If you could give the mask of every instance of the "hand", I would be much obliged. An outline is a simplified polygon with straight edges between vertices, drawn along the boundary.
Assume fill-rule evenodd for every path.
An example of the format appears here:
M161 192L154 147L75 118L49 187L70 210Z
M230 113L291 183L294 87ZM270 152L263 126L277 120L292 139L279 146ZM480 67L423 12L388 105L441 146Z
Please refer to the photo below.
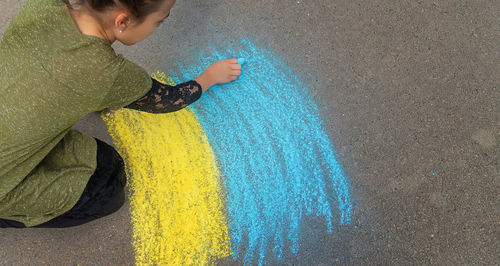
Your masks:
M218 84L223 84L232 81L236 80L241 74L241 65L239 65L237 59L228 59L226 60L218 61L207 68L199 77L195 79L201 86L204 93L207 90L212 86Z

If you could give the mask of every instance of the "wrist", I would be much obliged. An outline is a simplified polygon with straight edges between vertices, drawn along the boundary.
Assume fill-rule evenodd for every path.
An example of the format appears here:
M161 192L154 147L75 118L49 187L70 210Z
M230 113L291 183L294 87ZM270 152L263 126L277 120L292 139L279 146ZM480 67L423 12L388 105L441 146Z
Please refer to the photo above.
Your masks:
M202 73L201 75L194 79L194 80L200 84L203 93L215 84L211 79Z

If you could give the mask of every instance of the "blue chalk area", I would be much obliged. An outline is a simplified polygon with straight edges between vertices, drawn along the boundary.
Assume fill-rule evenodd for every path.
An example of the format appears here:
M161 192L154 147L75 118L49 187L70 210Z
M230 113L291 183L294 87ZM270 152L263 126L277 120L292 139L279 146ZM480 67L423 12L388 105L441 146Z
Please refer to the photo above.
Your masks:
M297 255L300 244L301 221L308 215L324 217L328 232L331 233L335 216L340 224L349 224L351 220L352 210L348 181L335 158L332 145L320 119L318 110L304 86L287 66L270 53L245 40L240 43L239 49L230 49L221 51L214 47L212 53L201 55L198 64L187 67L178 63L180 73L171 73L177 83L193 79L215 61L231 58L246 58L245 69L237 81L213 87L205 93L199 101L191 105L205 131L218 160L226 192L228 219L234 260L243 255L245 263L251 263L257 256L259 264L263 265L269 248L279 260L288 250ZM246 243L245 254L241 253Z

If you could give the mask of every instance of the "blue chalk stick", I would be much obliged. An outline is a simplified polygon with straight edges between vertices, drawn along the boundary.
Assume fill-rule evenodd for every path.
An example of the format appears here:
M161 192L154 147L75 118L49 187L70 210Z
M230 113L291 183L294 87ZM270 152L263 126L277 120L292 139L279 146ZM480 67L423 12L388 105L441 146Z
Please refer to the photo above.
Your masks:
M243 65L245 62L245 58L239 58L238 60L238 64Z

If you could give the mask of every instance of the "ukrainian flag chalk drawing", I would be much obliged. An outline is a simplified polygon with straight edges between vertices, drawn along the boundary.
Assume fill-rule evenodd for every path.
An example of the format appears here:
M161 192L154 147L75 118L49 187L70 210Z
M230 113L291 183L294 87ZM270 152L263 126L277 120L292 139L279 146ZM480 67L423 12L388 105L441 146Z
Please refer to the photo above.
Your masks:
M348 181L336 160L333 149L316 106L312 101L306 88L286 65L270 53L245 40L237 48L221 51L214 47L213 52L201 55L198 63L192 66L184 66L178 62L180 71L171 73L175 82L191 80L216 61L229 58L246 58L243 73L237 81L211 88L200 100L183 110L169 114L150 114L129 110L121 110L107 114L105 118L118 150L124 157L131 180L131 203L134 231L134 243L139 263L167 262L173 264L208 264L232 254L234 260L240 258L246 263L265 263L271 252L279 260L287 253L296 254L300 248L301 224L309 215L323 216L328 232L332 232L333 223L350 224L352 212Z

